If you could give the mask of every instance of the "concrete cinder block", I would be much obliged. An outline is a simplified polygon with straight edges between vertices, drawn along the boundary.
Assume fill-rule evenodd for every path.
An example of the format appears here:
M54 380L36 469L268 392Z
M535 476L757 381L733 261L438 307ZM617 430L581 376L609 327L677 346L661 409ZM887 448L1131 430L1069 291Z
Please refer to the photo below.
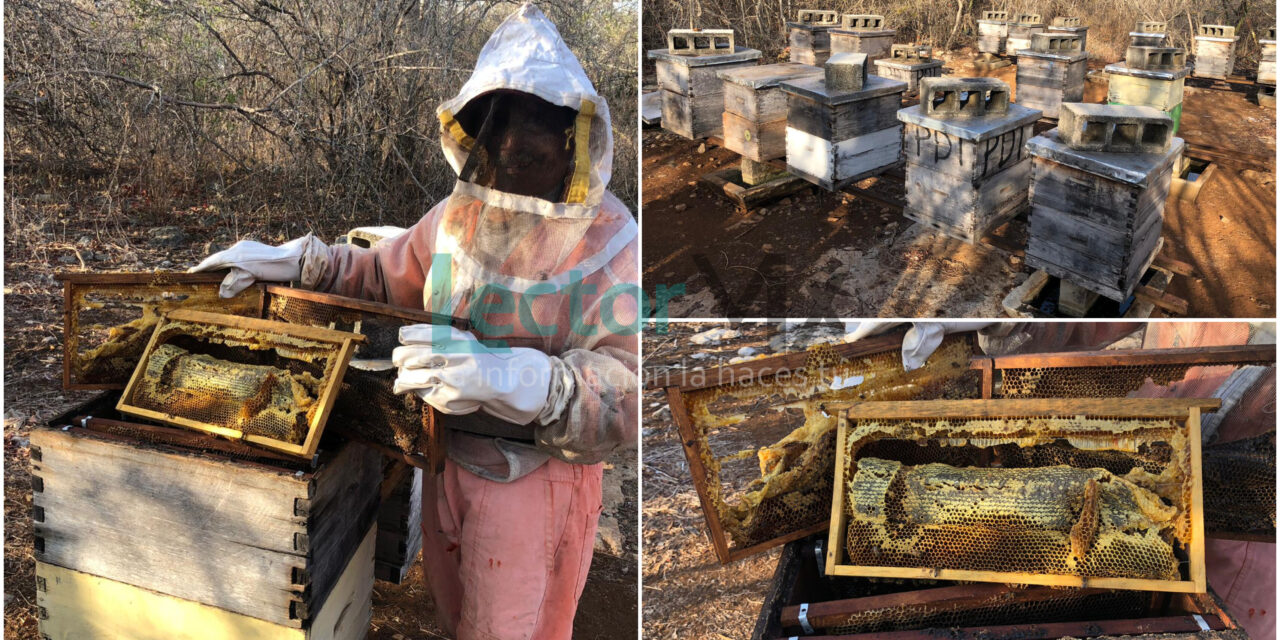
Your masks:
M1173 122L1169 115L1152 107L1077 103L1063 103L1059 113L1059 137L1069 147L1078 151L1098 151L1110 153L1164 153L1170 146L1173 136Z
M895 61L904 62L923 62L932 60L932 47L928 45L902 44L892 44L890 58Z
M1258 90L1256 97L1258 104L1262 107L1272 109L1276 109L1276 87L1273 85L1258 85Z
M710 55L731 53L735 51L734 31L730 29L672 29L667 32L668 52L674 55Z
M840 24L840 16L838 12L833 10L799 9L797 16L797 22L817 26L836 26Z
M853 92L862 90L866 83L868 55L864 53L838 53L831 56L824 66L825 83L828 90L834 92Z
M1009 87L1007 83L994 78L969 78L937 77L935 78L921 78L920 83L920 96L927 115L934 117L980 117L992 114L1003 114L1009 110Z
M1050 33L1036 33L1031 35L1031 50L1039 52L1052 53L1071 53L1083 51L1083 39L1079 36Z
M1060 16L1053 19L1051 26L1056 27L1078 27L1082 26L1082 19L1078 17L1064 17Z
M1226 25L1217 25L1201 24L1197 31L1197 37L1232 38L1236 37L1235 32L1235 27Z
M1022 14L1018 14L1013 21L1018 24L1043 24L1042 18L1041 14L1024 13Z
M842 16L841 27L846 30L865 31L872 31L883 30L885 22L884 17L880 15L862 14L846 14Z
M1180 48L1144 46L1131 46L1126 49L1125 66L1134 69L1157 70L1174 70L1186 68L1186 51Z
M1009 21L1009 11L984 11L982 15L982 20L997 21Z
M1159 21L1138 21L1135 26L1135 32L1139 33L1160 34L1165 34L1167 31L1167 22Z

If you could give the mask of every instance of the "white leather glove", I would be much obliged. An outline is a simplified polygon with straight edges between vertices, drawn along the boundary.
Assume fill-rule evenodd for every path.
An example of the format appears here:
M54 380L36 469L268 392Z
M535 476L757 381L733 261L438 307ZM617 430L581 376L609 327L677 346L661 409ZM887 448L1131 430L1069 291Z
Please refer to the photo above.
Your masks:
M902 347L903 367L908 371L920 368L941 344L946 334L979 330L995 323L978 321L961 321L959 322L913 322L911 327L904 336ZM844 342L854 342L865 337L882 333L904 323L898 322L871 321L862 323L844 337Z
M561 360L530 348L491 349L478 341L473 334L449 326L421 324L402 327L399 334L402 345L394 350L391 358L400 371L392 390L397 393L413 391L426 402L445 414L468 414L479 410L510 423L548 425L558 420L573 392L575 384L572 374Z
M249 240L238 242L229 248L211 255L187 272L198 272L230 268L230 272L223 281L220 288L220 295L225 298L233 297L257 281L289 282L298 281L306 288L312 289L326 270L328 255L327 245L312 234L308 234L277 247Z

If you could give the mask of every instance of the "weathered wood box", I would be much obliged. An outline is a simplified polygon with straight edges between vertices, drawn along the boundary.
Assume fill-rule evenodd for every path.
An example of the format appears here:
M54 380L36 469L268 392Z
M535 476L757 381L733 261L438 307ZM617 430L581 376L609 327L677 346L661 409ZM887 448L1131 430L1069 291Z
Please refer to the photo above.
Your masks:
M1130 46L1164 46L1167 38L1167 22L1159 21L1138 21L1133 31L1129 33L1130 39Z
M1031 167L1024 143L1032 136L1033 126L1041 112L1008 102L1009 86L995 78L926 78L921 85L921 104L898 111L897 118L905 123L904 140L907 204L903 215L952 237L974 244L995 227L1027 209Z
M31 435L36 560L48 568L47 598L62 598L99 587L155 607L158 626L161 611L182 607L211 616L213 611L239 624L275 629L278 637L332 637L312 628L329 614L336 615L350 603L339 603L337 612L328 607L336 596L356 603L345 617L367 620L368 590L339 594L339 584L375 520L382 463L376 451L354 443L335 442L321 451L314 465L246 445L180 429L120 422L108 396L52 423L66 426L35 429ZM110 620L94 621L67 611L66 621L45 620L51 637L77 637L68 631L96 624L115 624ZM372 539L361 571L372 573ZM83 573L69 584L56 583L52 577ZM289 636L287 628L306 632ZM95 637L121 637L109 632Z
M1083 48L1084 42L1081 36L1070 34L1039 33L1032 35L1032 48L1017 51L1018 59L1016 74L1016 101L1023 106L1040 110L1045 117L1058 118L1059 105L1065 102L1078 102L1083 100L1088 55Z
M1199 27L1195 40L1195 57L1194 76L1223 79L1232 74L1234 67L1236 46L1239 39L1235 34L1235 27L1223 25L1203 25Z
M762 53L758 50L737 46L732 53L718 53L702 55L679 55L663 49L649 50L648 57L655 60L658 81L662 94L662 128L690 139L697 139L720 135L723 127L724 95L723 85L717 73L734 67L755 66Z
M830 30L840 26L840 18L838 12L825 10L799 9L796 22L788 22L790 57L790 62L821 67L831 55Z
M831 53L864 53L868 55L868 63L891 56L891 46L897 30L885 28L884 16L875 15L845 14L842 18L840 27L830 31Z
M1008 25L1009 13L1005 11L984 11L981 19L977 20L978 38L978 52L999 55L1005 53L1005 47L1008 34Z
M382 501L378 514L378 528L374 572L376 579L397 584L401 583L417 559L422 543L422 513L423 469L409 467L402 479L395 484L394 488Z
M1047 33L1059 35L1073 35L1081 37L1081 51L1087 51L1087 37L1088 27L1083 25L1082 19L1078 17L1055 17L1052 22L1047 28Z
M896 118L907 83L866 74L867 54L834 54L825 67L825 77L812 77L784 82L779 85L787 95L786 157L790 172L828 190L836 190L859 180L882 173L901 164L902 129ZM862 78L854 89L832 82L840 68Z
M1190 72L1190 67L1147 68L1135 67L1125 63L1118 62L1107 65L1104 70L1108 75L1108 90L1107 103L1115 105L1144 106L1155 108L1168 113L1173 120L1175 134L1179 128L1184 94L1185 79Z
M780 63L776 64L733 68L718 73L724 88L723 138L726 148L758 163L786 156L787 96L778 85L785 81L809 77L823 77L822 68L796 63Z
M1043 22L1040 14L1018 14L1008 27L1008 34L1005 45L1006 52L1015 56L1019 50L1030 49L1032 35L1044 32L1046 27Z
M1276 50L1275 27L1269 29L1259 41L1261 49L1256 81L1260 84L1276 85Z
M1147 107L1124 107L1073 103L1064 105L1059 127L1032 139L1028 144L1033 163L1030 218L1026 259L1028 265L1113 300L1126 301L1155 257L1162 230L1163 213L1176 161L1185 148L1182 139L1172 137L1172 120L1164 113Z
M928 77L939 77L942 73L943 62L932 58L932 47L923 45L913 45L893 44L890 57L874 61L877 75L907 83L907 93L918 91L920 79Z

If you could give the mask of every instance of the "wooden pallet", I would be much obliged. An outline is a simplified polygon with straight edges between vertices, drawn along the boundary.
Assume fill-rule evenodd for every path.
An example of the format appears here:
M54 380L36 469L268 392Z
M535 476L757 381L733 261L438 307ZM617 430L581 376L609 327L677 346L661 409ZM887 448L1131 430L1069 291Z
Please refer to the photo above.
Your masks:
M739 212L745 213L765 204L809 187L810 183L798 176L790 174L784 174L758 185L747 185L742 182L740 167L728 167L704 175L699 179L702 183L723 194L734 202Z

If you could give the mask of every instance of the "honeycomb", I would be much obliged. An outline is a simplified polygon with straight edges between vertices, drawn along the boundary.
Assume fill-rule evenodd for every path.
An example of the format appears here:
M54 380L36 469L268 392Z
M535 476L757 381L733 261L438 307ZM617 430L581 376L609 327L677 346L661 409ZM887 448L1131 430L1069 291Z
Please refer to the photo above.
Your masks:
M121 410L142 409L207 425L265 437L296 445L303 444L323 403L320 396L339 365L339 344L264 330L228 327L210 323L167 317L155 331L155 347L144 355L131 392L121 401Z
M296 374L279 367L231 362L203 354L194 354L174 344L161 344L151 353L133 394L133 404L141 408L178 416L201 415L205 421L254 435L262 435L294 444L301 444L306 436L313 410L317 407L321 382L306 372Z
M1275 430L1256 437L1208 446L1202 450L1202 462L1205 528L1207 533L1264 536L1274 537L1276 519Z
M844 449L847 529L843 534L848 563L858 566L888 566L1172 580L1181 579L1177 551L1188 546L1191 535L1191 497L1193 489L1187 431L1182 421L1163 418L1057 418L1012 416L1007 418L894 420L864 419L851 421Z
M825 626L815 630L825 635L839 635L936 628L940 629L1009 624L1011 620L1023 625L1086 620L1127 619L1141 617L1146 611L1150 595L1139 591L1103 591L1088 589L1044 589L1044 598L1030 600L1015 600L995 595L990 600L965 608L943 608L922 604L893 606L870 609L833 620L824 620Z
M172 309L184 308L253 317L260 314L259 290L252 287L229 299L219 298L217 281L201 282L178 281L179 274L139 274L132 283L93 282L88 279L67 280L64 285L68 289L64 341L69 368L68 385L73 387L83 385L123 387L136 366L160 317Z
M851 563L860 566L891 566L1177 580L1179 566L1169 539L1177 509L1163 504L1155 494L1104 470L1059 466L1019 469L958 467L937 463L915 466L874 458L861 458L847 487L849 523L845 550Z
M904 371L898 349L844 359L829 345L819 345L809 350L803 368L742 383L684 392L685 403L697 435L694 443L708 478L705 488L731 547L744 548L775 540L789 534L824 523L829 519L836 439L836 418L822 410L823 403L862 400L894 400L977 397L981 373L968 369L974 346L971 335L949 335L921 369Z
M1149 379L1158 386L1166 386L1182 380L1190 368L1205 365L1184 363L1171 364L1115 365L1103 367L1057 367L1011 368L1001 369L1001 384L996 395L1005 398L1019 398L1124 397L1137 390Z

